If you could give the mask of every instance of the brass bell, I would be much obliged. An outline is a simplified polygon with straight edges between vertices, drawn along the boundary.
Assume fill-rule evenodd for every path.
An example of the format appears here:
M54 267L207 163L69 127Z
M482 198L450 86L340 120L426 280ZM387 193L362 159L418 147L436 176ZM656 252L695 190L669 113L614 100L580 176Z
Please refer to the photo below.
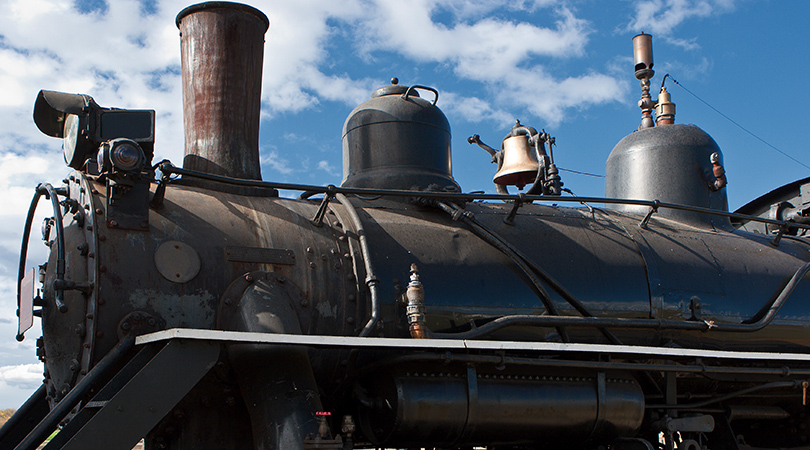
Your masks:
M529 144L529 138L525 135L518 135L505 138L503 143L501 163L498 170L493 179L494 183L502 185L513 185L521 189L527 184L533 183L536 179L539 168L539 164L536 153L535 148Z

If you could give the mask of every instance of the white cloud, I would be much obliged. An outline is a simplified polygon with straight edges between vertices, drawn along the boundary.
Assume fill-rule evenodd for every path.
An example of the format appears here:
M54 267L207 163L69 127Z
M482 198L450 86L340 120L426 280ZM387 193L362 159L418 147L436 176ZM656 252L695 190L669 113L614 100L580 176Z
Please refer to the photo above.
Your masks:
M182 150L182 134L176 131L182 124L182 113L179 70L179 39L173 18L184 2L163 2L156 9L156 16L149 18L149 27L141 14L141 4L133 0L111 2L105 14L83 14L77 11L72 0L10 0L0 18L0 28L3 32L0 42L0 83L9 88L0 101L0 121L5 125L0 132L0 153L5 153L9 142L19 142L58 149L59 141L43 137L31 124L31 110L37 92L42 89L91 94L101 106L156 109L161 117L157 122L156 139L159 156L177 160Z
M261 156L260 161L261 165L268 166L274 170L279 172L282 174L289 174L293 172L293 170L290 166L288 160L281 157L280 156L277 151L270 151Z
M328 174L332 176L341 176L341 171L333 166L329 164L329 162L325 160L322 160L318 162L317 168L324 171Z
M331 39L341 32L360 52L396 52L411 61L426 61L450 65L459 77L489 86L490 103L499 99L495 94L507 79L529 75L515 69L538 63L535 58L569 58L583 55L590 31L589 23L551 0L510 2L497 0L455 2L448 0L420 0L409 3L407 20L402 20L402 4L388 1L352 0L340 3L329 0L305 0L298 2L263 0L254 4L267 15L271 22L266 38L263 78L263 119L285 112L297 112L317 106L324 101L335 101L356 107L381 81L331 72L330 59L337 52L348 50L330 47ZM156 157L180 161L182 152L182 113L179 68L179 39L174 17L188 2L177 0L158 1L151 16L144 18L141 3L134 0L111 1L105 11L83 14L75 9L73 0L10 0L5 9L10 13L0 15L0 83L11 88L0 100L0 120L42 142L30 125L30 108L39 88L90 94L103 106L155 109L158 113L156 136ZM500 10L533 12L542 9L555 20L544 25L486 15ZM565 96L552 99L536 98L533 102L542 104L531 110L557 114L573 104L559 103ZM567 80L533 76L537 91L548 90ZM435 14L449 10L453 18L447 24L433 20ZM612 101L616 96L608 95L599 101ZM543 119L561 120L562 115ZM9 138L0 131L0 140Z
M549 126L554 126L563 120L566 109L573 107L579 108L610 101L619 101L626 91L627 85L609 76L596 73L556 80L543 71L541 67L535 67L531 69L515 69L515 75L500 84L500 99L502 103L524 108L533 114L546 120Z
M328 63L328 54L325 49L332 31L326 20L333 19L352 22L366 11L359 0L340 2L328 0L304 0L295 2L273 1L255 2L255 6L266 14L270 21L270 29L266 36L263 82L264 117L287 111L297 112L318 104L321 98L356 105L360 91L367 97L369 83L365 81L356 81L347 76L325 75L319 66Z
M591 104L618 101L625 92L624 86L611 76L597 73L562 77L551 76L545 69L545 61L557 58L566 59L583 55L592 29L590 24L565 7L550 2L512 3L491 1L477 4L464 3L458 7L448 7L448 2L440 0L420 0L409 3L408 20L402 20L400 5L393 2L379 2L369 7L374 11L359 30L361 34L360 49L369 54L379 51L394 51L416 61L439 63L450 66L459 77L479 83L487 89L490 99L472 98L463 100L460 93L451 107L467 120L476 121L484 119L503 123L510 114L503 112L504 105L509 105L509 109L526 110L553 125L563 120L567 109L580 107L584 98ZM550 26L537 25L526 21L512 21L494 17L471 19L468 11L477 8L493 10L496 4L501 8L547 8L555 19ZM448 23L433 21L433 14L447 7L466 19Z
M440 4L429 0L420 0L409 3L408 20L402 20L401 5L395 2L380 2L374 6L374 14L369 15L360 31L363 35L362 50L369 52L383 50L398 52L418 61L430 61L451 63L460 67L462 63L475 70L459 70L466 77L482 80L501 77L509 73L514 66L532 56L572 57L582 55L587 41L588 25L586 21L576 18L568 9L560 8L554 12L559 18L554 24L555 28L547 28L524 22L515 22L497 18L485 17L475 22L460 21L450 26L432 20L431 14Z
M437 0L436 4L438 8L449 10L453 15L462 20L479 17L496 12L505 10L512 11L531 11L556 5L560 3L558 0L531 0L527 1L519 0L514 1L494 0Z
M43 365L35 363L33 364L24 364L0 366L0 409L13 408L19 408L31 394L36 389L42 384L43 376Z
M27 389L35 388L42 383L43 371L43 366L40 364L20 364L22 365L0 366L0 383L12 387Z
M510 127L514 119L513 115L505 111L495 108L486 100L473 96L467 97L451 92L442 92L442 99L443 109L448 117L460 117L469 122L479 123L485 120L500 124L506 127Z
M704 18L729 12L734 8L735 0L647 0L634 3L636 7L634 18L627 26L626 30L658 35L668 40L672 43L687 49L696 47L695 40L677 39L672 37L674 29L687 20Z

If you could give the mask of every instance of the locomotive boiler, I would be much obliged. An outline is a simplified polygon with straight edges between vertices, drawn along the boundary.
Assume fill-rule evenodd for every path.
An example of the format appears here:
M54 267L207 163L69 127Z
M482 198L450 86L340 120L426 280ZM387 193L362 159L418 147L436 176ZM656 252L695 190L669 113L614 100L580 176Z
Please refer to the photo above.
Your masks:
M810 266L803 179L746 206L745 214L728 212L722 153L713 138L696 126L674 123L674 105L664 87L654 101L649 91L653 65L650 35L634 37L635 74L642 87L642 125L616 145L606 163L606 198L569 196L553 159L554 137L517 121L496 149L471 136L497 162L496 194L465 193L452 176L449 123L437 105L439 94L433 87L401 85L395 78L349 114L343 129L344 178L341 186L311 186L261 181L258 138L263 37L269 23L262 12L241 4L210 2L187 7L176 17L181 36L186 151L182 166L153 160L155 111L103 108L87 95L40 91L34 106L35 124L47 135L63 139L65 162L73 170L60 186L38 185L23 236L18 295L19 340L38 315L44 331L36 352L45 365L44 384L0 431L1 448L35 449L58 427L45 449L130 448L141 439L152 449L568 448L628 450L806 448L810 436L807 401L810 378L810 286L803 280ZM26 250L35 208L43 198L54 212L42 228L51 256L37 270L26 273ZM296 199L278 197L278 188L302 192ZM506 186L530 187L522 194L509 194Z

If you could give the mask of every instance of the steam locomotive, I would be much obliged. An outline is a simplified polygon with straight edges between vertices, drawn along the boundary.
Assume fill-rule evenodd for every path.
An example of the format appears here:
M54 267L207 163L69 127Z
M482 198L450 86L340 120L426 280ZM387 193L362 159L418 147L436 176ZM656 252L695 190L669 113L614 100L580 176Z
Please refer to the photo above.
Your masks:
M635 74L642 87L642 125L615 146L606 164L606 198L568 196L553 158L554 138L518 121L496 149L471 136L497 162L496 194L463 193L450 168L450 128L434 88L390 83L349 114L343 129L344 180L339 188L262 182L258 154L259 95L266 16L250 6L214 1L188 7L176 17L181 36L186 151L182 169L167 161L153 162L155 111L103 108L88 96L41 90L34 106L34 122L45 134L63 139L65 161L73 170L60 186L38 185L23 237L18 302L19 340L39 315L43 330L36 352L45 365L44 384L0 431L0 448L35 449L58 427L45 449L130 448L141 439L152 449L343 449L362 448L523 449L570 448L628 450L806 448L810 437L807 396L810 374L810 286L802 281L810 268L810 247L805 237L808 179L787 185L733 213L728 211L722 153L714 140L697 126L674 124L674 105L664 87L654 101L649 91L653 70L651 36L634 37ZM44 198L54 211L42 228L51 256L38 270L25 273L27 244L37 203ZM279 198L278 189L301 191L298 199ZM523 194L509 194L505 186L530 186Z

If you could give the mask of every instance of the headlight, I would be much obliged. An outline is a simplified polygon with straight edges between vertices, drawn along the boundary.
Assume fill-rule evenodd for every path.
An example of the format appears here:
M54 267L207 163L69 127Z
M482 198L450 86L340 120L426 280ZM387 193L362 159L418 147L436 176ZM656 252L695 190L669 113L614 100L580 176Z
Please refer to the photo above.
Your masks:
M97 156L99 169L101 173L117 171L140 171L144 163L145 159L144 153L138 143L130 139L120 138L102 143Z
M78 170L82 169L86 161L92 157L94 145L88 139L87 127L88 119L88 115L66 114L64 119L63 138L63 154L65 162L68 166Z
M66 164L71 167L80 168L87 158L86 152L82 149L78 148L80 131L80 119L78 115L72 114L68 114L65 119L64 126L63 154Z
M64 139L63 144L65 162L71 167L78 170L93 170L85 167L85 163L90 159L104 142L114 143L120 138L126 138L136 146L137 152L131 149L122 150L121 155L116 157L117 170L133 170L152 159L154 144L155 110L134 110L102 108L89 96L82 94L71 94L42 90L38 95L34 107L34 120L38 128L46 135ZM136 153L140 153L141 159L137 161ZM103 157L99 162L101 167Z

